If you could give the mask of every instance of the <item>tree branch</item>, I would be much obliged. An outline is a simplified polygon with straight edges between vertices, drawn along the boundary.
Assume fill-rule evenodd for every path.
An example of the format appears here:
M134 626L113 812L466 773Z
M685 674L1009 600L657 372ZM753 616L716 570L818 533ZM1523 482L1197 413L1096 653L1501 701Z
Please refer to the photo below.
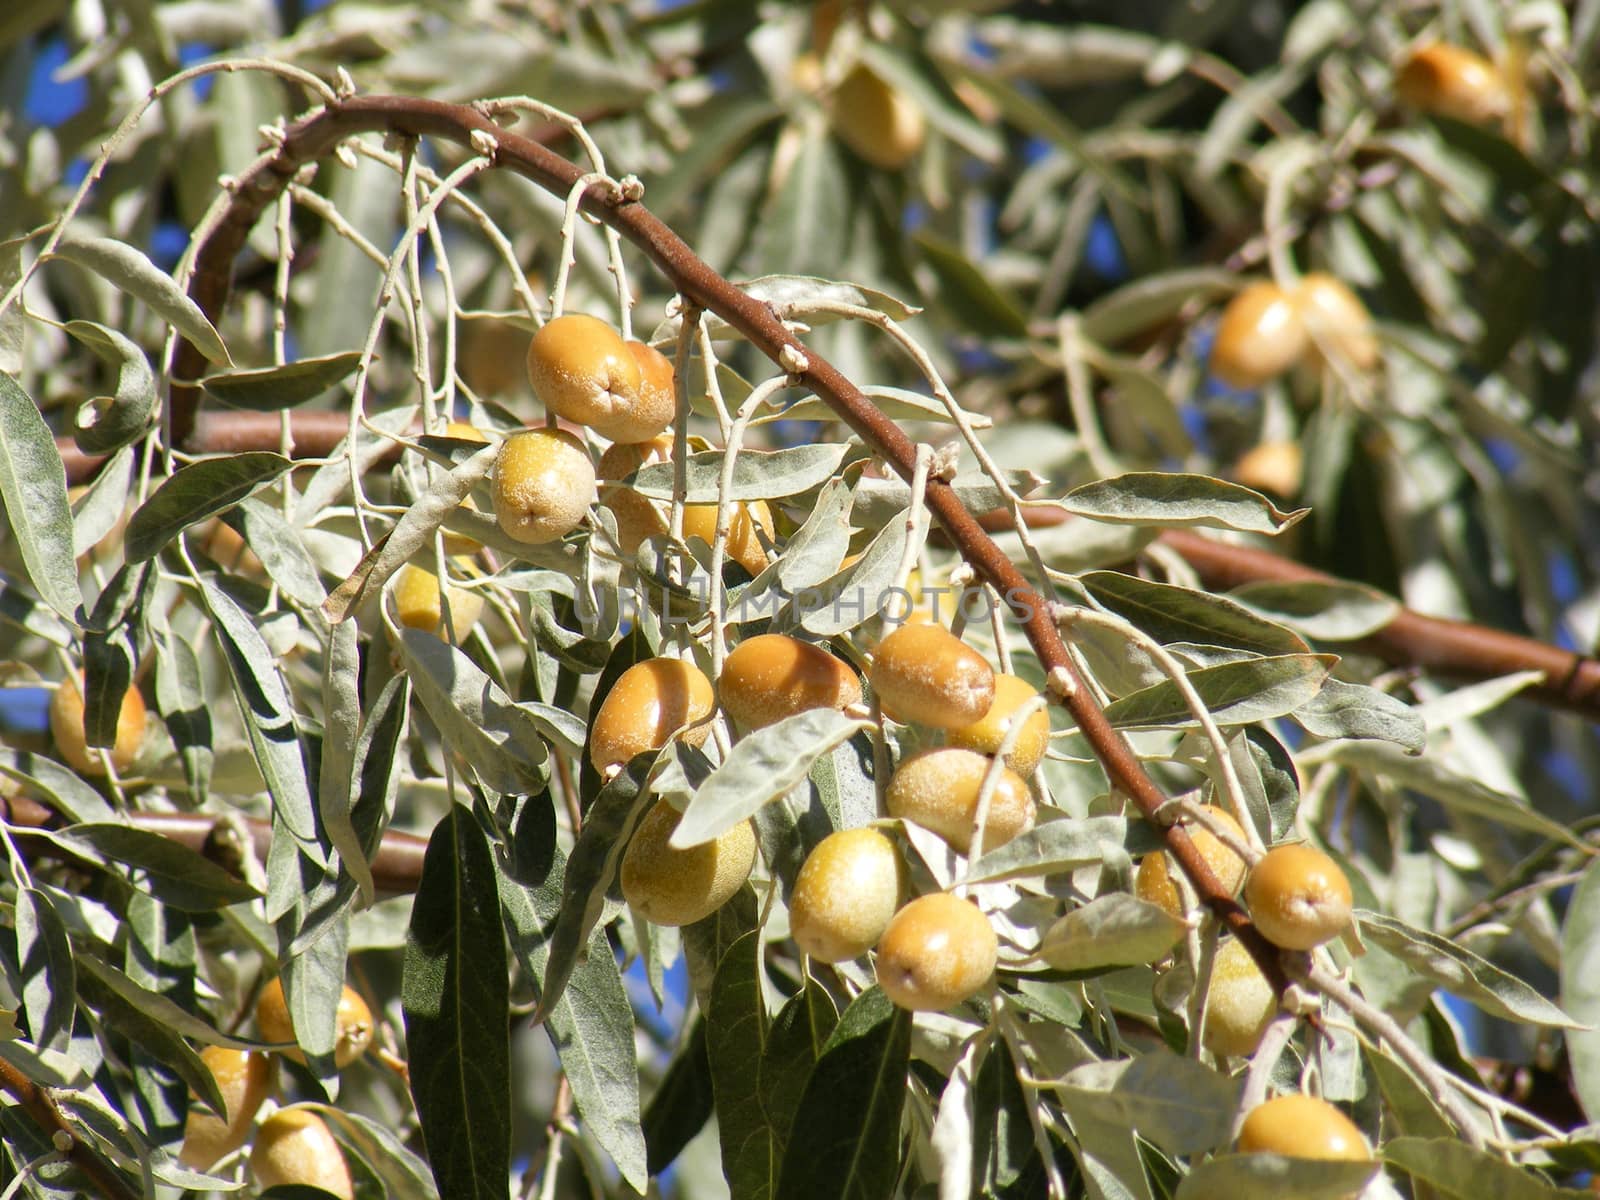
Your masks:
M79 1168L105 1200L137 1200L137 1194L127 1186L121 1175L90 1146L78 1137L70 1124L62 1115L48 1092L26 1076L8 1060L0 1057L0 1090L10 1094L69 1163Z

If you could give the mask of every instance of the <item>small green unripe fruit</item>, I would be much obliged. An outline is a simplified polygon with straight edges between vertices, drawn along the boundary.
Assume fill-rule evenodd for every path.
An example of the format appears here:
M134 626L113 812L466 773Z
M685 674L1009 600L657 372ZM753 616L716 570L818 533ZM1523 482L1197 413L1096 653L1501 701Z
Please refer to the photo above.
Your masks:
M737 502L733 505L728 536L725 545L725 554L728 559L739 564L754 577L766 566L766 553L757 531L757 526L771 534L774 527L770 509L766 502L760 499L748 502ZM717 504L685 504L683 520L683 538L697 536L708 545L714 545L717 511Z
M891 86L864 64L858 64L846 75L828 99L827 106L833 131L851 150L872 165L887 171L898 171L905 167L921 149L926 136L926 121L921 109L909 98Z
M222 1119L208 1110L191 1107L186 1119L184 1137L178 1158L184 1165L203 1171L244 1144L248 1137L255 1114L273 1085L277 1063L271 1054L263 1051L245 1051L213 1045L201 1049L200 1057L212 1074L223 1097L227 1119Z
M345 984L336 1009L334 1057L336 1066L343 1068L363 1055L372 1041L374 1028L370 1007L354 989ZM280 978L275 977L266 984L257 1002L256 1017L258 1031L263 1041L279 1043L297 1041ZM286 1057L298 1063L305 1063L304 1052L297 1048L280 1051Z
M1377 365L1379 357L1378 345L1369 311L1352 290L1335 276L1320 271L1305 276L1294 292L1293 302L1310 340L1309 350L1318 354L1325 347L1359 371L1370 371Z
M877 980L892 1003L915 1012L950 1009L980 991L993 976L999 943L988 919L975 904L946 893L933 893L911 901L896 913L885 930L877 949L876 968Z
M1256 1050L1278 1007L1276 993L1242 942L1231 938L1220 945L1215 955L1206 1005L1202 1044L1215 1055L1248 1056Z
M675 408L672 365L662 355L642 343L627 342L606 322L584 314L568 314L551 320L533 336L526 358L531 386L550 412L590 427L607 439L628 443L646 441L662 431L673 419Z
M995 699L995 673L986 660L943 627L927 622L910 622L890 633L877 647L870 673L871 684L884 711L898 722L917 722L944 730L958 729L983 719Z
M399 572L394 585L394 598L396 615L402 625L431 633L440 633L444 624L444 608L441 603L439 579L434 573L414 564L408 564ZM463 639L480 617L484 602L482 594L474 589L449 586L446 591L452 628L457 639Z
M55 690L49 705L49 722L55 746L61 757L81 775L94 776L106 774L106 767L101 748L91 748L87 742L85 726L85 701L80 676L64 680ZM104 749L117 773L126 771L136 758L142 742L147 722L147 709L138 688L130 688L123 697L119 710L114 745Z
M823 839L807 857L798 874L789 902L791 935L805 953L823 962L835 963L858 958L879 941L896 910L904 888L905 872L903 861L890 839L873 828L837 831Z
M703 745L710 728L706 720L714 708L713 688L706 675L690 662L668 658L655 658L628 667L605 697L593 722L590 738L590 761L603 776L641 752L662 749L675 734L691 745Z
M1348 879L1335 861L1320 850L1304 844L1286 844L1275 847L1254 865L1245 883L1244 898L1255 926L1273 943L1290 950L1309 950L1341 934L1351 923L1353 896Z
M1371 1160L1371 1151L1360 1130L1335 1106L1321 1099L1300 1094L1289 1094L1270 1099L1252 1109L1241 1126L1236 1147L1242 1153L1269 1152L1305 1159L1366 1162Z
M890 780L885 797L889 815L912 821L938 834L956 851L969 854L981 784L993 760L975 751L954 747L926 750L903 761ZM1034 827L1036 807L1025 780L1011 769L1002 767L987 810L980 853L992 850Z
M985 715L974 723L947 731L946 741L948 745L967 748L989 756L996 754L1012 723L1013 715L1026 703L1040 695L1030 683L1013 674L995 674L995 696ZM1008 767L1021 776L1031 776L1041 760L1048 745L1050 730L1049 716L1045 708L1040 708L1028 717L1005 760Z
M581 523L596 496L595 468L582 442L575 435L560 429L540 428L516 432L502 444L495 463L492 484L497 521L504 534L524 544L542 544L559 540Z
M742 729L755 730L808 710L819 708L843 709L861 700L860 682L852 668L822 647L780 634L764 634L742 641L727 657L716 687L724 710Z
M750 821L742 821L714 839L680 851L668 844L682 816L669 802L659 800L639 824L630 841L621 866L621 886L624 897L647 920L657 925L678 926L692 924L715 912L739 890L753 869L757 841Z
M1296 365L1307 351L1308 340L1299 311L1290 297L1273 282L1259 281L1246 286L1232 298L1223 311L1211 348L1210 367L1213 374L1229 386L1244 389L1256 389Z
M1510 89L1502 72L1486 58L1466 48L1445 43L1436 43L1416 49L1406 60L1396 76L1396 91L1404 102L1419 110L1475 124L1487 123L1505 114L1511 105Z
M285 1107L263 1122L257 1133L250 1157L250 1169L257 1186L264 1190L278 1185L297 1184L320 1188L343 1200L353 1200L353 1182L343 1153L325 1122L312 1111Z

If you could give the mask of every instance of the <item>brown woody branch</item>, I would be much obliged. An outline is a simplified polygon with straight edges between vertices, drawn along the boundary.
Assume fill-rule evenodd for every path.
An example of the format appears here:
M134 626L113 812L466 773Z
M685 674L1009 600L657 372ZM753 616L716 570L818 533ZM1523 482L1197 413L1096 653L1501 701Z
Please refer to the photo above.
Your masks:
M105 1200L137 1200L137 1194L127 1186L122 1176L90 1146L79 1138L62 1114L48 1091L30 1079L8 1060L0 1057L0 1090L9 1094L43 1132L65 1159L79 1169Z

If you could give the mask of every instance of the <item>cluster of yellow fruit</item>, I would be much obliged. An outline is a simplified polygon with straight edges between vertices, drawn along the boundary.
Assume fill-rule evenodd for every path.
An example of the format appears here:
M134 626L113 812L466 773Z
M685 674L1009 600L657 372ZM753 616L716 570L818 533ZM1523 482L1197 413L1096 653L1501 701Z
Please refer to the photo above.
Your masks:
M1256 281L1241 289L1225 307L1214 336L1210 360L1211 373L1223 382L1239 389L1257 389L1304 361L1320 361L1326 351L1360 372L1370 371L1378 364L1379 350L1370 315L1360 299L1339 278L1318 271L1307 275L1290 291L1270 281Z
M345 1200L352 1200L354 1187L348 1163L325 1121L308 1107L280 1107L253 1130L256 1113L275 1085L277 1052L298 1063L306 1060L297 1047L274 1052L207 1046L199 1055L213 1076L225 1102L226 1118L191 1107L179 1159L189 1167L206 1171L250 1141L249 1168L257 1186L263 1189L282 1184L314 1186ZM354 989L345 986L336 1010L335 1065L342 1069L363 1055L372 1041L374 1029L370 1009ZM264 988L256 1008L257 1031L263 1041L290 1044L296 1040L280 980L274 979Z

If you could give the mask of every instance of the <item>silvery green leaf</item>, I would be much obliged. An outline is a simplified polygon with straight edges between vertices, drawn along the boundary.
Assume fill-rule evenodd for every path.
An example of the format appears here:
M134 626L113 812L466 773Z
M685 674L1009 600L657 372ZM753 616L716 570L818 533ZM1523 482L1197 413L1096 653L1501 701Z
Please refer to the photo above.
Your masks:
M1446 730L1458 722L1472 720L1497 707L1526 688L1545 681L1544 672L1536 670L1525 670L1453 689L1443 695L1419 702L1414 708L1430 731Z
M117 368L118 375L114 395L87 400L80 409L73 430L75 442L82 451L92 454L108 454L132 443L144 435L151 426L156 397L156 378L142 349L117 330L90 321L73 320L63 327L68 334L89 347L106 364ZM87 424L83 419L86 414L92 419Z
M1330 641L1348 641L1365 637L1384 627L1402 608L1397 600L1365 585L1330 579L1286 582L1262 581L1243 585L1230 591L1228 597L1265 617L1283 624L1311 638Z
M1562 1007L1589 1028L1570 1030L1565 1036L1571 1058L1573 1087L1587 1114L1600 1113L1600 864L1591 859L1568 902L1561 933L1560 994Z
M1250 660L1190 671L1186 677L1218 725L1246 725L1291 713L1319 693L1336 659L1330 655L1292 654ZM1106 708L1106 717L1119 728L1187 728L1198 723L1175 684L1168 679L1117 700Z
M1043 822L1001 846L984 854L972 863L966 875L966 882L995 882L1003 880L1044 876L1100 862L1109 848L1121 849L1127 836L1129 823L1125 817L1104 816L1081 819L1071 818Z
M1119 1119L1170 1154L1197 1155L1227 1144L1243 1081L1220 1074L1199 1062L1159 1048L1125 1060L1089 1063L1068 1073L1061 1085L1078 1091L1086 1102L1102 1105L1105 1115Z
M920 421L951 424L954 420L945 405L936 398L905 389L883 385L863 385L860 390L882 414L896 421ZM759 415L752 424L759 424L781 420L833 421L840 419L838 414L826 401L812 394L803 398L779 412ZM965 417L973 429L984 429L992 426L993 420L984 414L968 413Z
M70 1038L76 1002L76 975L68 932L47 894L30 887L17 891L14 916L17 962L21 985L21 1009L26 1013L32 1042L41 1047L66 1050Z
M1455 1137L1432 1138L1396 1137L1384 1143L1381 1152L1383 1161L1409 1174L1418 1185L1424 1185L1434 1195L1470 1200L1493 1196L1498 1200L1579 1200L1590 1193L1585 1190L1555 1187L1525 1168Z
M1174 1200L1273 1200L1290 1195L1306 1200L1340 1200L1360 1193L1379 1167L1371 1162L1340 1162L1293 1158L1265 1151L1246 1154L1232 1153L1218 1155L1195 1166L1179 1186Z
M836 473L849 447L842 444L809 444L776 451L743 450L736 459L728 495L730 500L774 499L794 495L817 487ZM717 503L724 452L719 450L694 453L685 460L687 482L686 503L700 504ZM677 463L667 462L645 465L628 480L629 486L650 499L671 500Z
M116 819L116 813L100 794L75 772L43 754L0 747L0 775L28 783L30 795L75 822L107 821Z
M103 464L95 478L73 506L73 547L75 555L82 555L100 543L124 518L133 489L135 454L134 447L125 446Z
M1308 508L1285 513L1277 509L1265 495L1240 485L1198 474L1137 472L1094 481L1071 490L1059 503L1066 511L1095 520L1123 524L1149 524L1171 527L1208 527L1274 535L1293 526L1309 512Z
M822 489L806 521L789 540L782 555L767 567L747 586L729 598L729 611L734 621L750 619L746 614L777 611L794 592L814 586L836 572L848 549L851 530L849 515L851 500L851 486L843 480L830 480Z
M1189 928L1186 923L1159 906L1116 891L1069 911L1048 929L1037 953L1054 968L1065 971L1082 971L1113 966L1128 966L1155 962L1171 951Z
M1129 621L1162 643L1186 642L1235 648L1266 656L1305 653L1310 647L1294 632L1264 619L1225 598L1193 589L1146 580L1114 571L1093 571L1082 576L1079 581L1103 607Z
M151 558L188 527L233 506L292 467L290 459L266 451L251 451L229 456L198 461L171 474L129 518L125 536L125 553L130 563Z
M1173 317L1187 305L1231 294L1238 288L1237 274L1222 268L1187 268L1139 278L1096 300L1083 313L1082 332L1086 338L1103 346L1116 345L1137 333Z
M1391 742L1412 754L1420 754L1426 745L1427 735L1422 717L1411 707L1396 698L1369 686L1349 683L1329 678L1316 696L1293 711L1292 717L1311 733L1324 738L1373 738Z
M318 607L328 596L317 565L307 550L301 536L273 506L253 497L246 499L221 518L239 533L246 545L260 560L268 576L287 595L310 608Z
M295 407L314 399L356 370L362 358L361 351L348 351L274 366L212 375L201 381L204 392L233 408L264 412L279 411Z
M14 303L0 313L0 373L14 378L22 374L24 341L27 325L27 315L23 304ZM0 297L8 292L22 276L22 250L30 239L24 236L0 241ZM10 44L0 36L0 48ZM0 19L0 33L4 28L4 21Z
M73 523L66 493L65 469L51 432L34 401L7 375L0 374L0 495L9 529L26 567L29 582L47 604L67 622L75 624L81 601L73 551Z
M909 608L910 596L897 585L901 562L909 546L912 557L918 554L928 534L930 511L924 506L919 512L915 528L908 529L906 521L888 521L854 563L813 587L797 593L774 621L776 630L799 628L819 637L832 637L858 627L892 607Z

